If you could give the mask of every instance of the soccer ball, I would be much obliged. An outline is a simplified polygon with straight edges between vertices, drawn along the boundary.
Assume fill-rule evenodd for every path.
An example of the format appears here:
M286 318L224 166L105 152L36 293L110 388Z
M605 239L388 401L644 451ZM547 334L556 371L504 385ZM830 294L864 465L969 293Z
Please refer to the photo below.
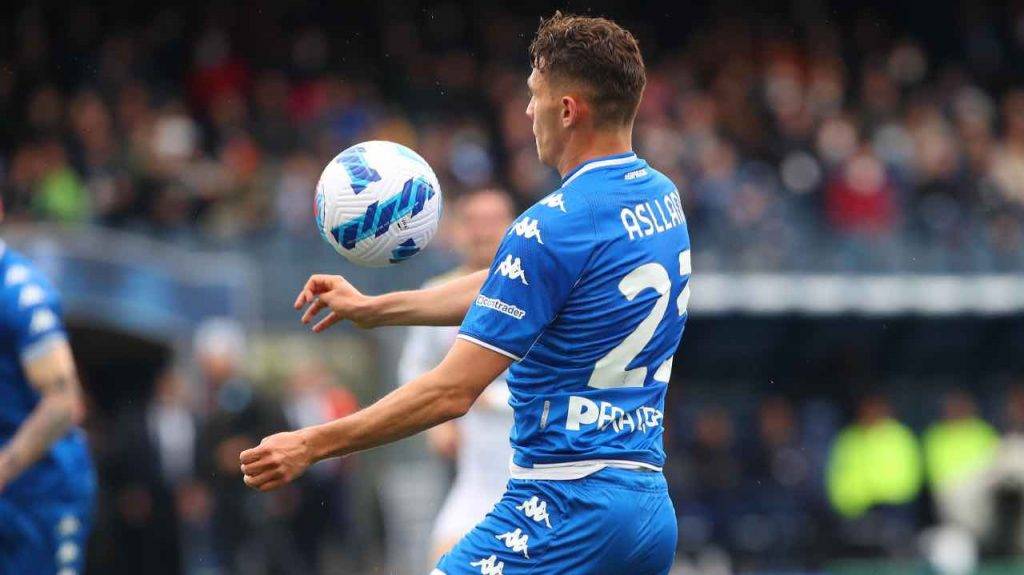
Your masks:
M389 141L367 141L348 148L335 157L324 169L316 189L314 208L315 222L322 237L339 253L353 263L373 267L380 267L401 262L413 256L426 246L437 230L443 207L441 188L434 172L423 158L407 147Z

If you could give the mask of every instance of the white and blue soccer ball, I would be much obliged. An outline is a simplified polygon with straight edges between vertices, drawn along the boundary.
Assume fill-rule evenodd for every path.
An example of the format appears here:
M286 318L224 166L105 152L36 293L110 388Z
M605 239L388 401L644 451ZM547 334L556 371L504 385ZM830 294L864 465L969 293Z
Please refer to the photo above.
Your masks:
M348 148L335 157L324 169L316 189L314 214L317 227L322 237L339 253L352 262L363 266L380 267L401 262L413 256L425 247L437 231L443 208L442 192L436 176L426 161L411 149L390 141L367 141Z

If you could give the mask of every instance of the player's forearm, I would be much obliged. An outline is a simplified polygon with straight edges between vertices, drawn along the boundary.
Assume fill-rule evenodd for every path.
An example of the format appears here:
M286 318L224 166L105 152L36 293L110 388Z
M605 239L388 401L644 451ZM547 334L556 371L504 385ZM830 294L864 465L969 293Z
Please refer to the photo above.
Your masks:
M441 374L435 369L394 391L370 406L350 416L317 426L307 428L304 433L315 461L338 456L342 456L387 444L408 437L465 414L476 398L470 388Z
M396 292L374 297L370 305L373 309L372 313L377 319L376 325L416 325L455 326L461 323L487 277L488 270L481 270L433 287L419 290Z
M71 428L80 423L84 413L84 409L80 398L70 392L44 396L4 449L8 456L8 464L14 466L7 475L16 476L42 458L54 443L66 435Z

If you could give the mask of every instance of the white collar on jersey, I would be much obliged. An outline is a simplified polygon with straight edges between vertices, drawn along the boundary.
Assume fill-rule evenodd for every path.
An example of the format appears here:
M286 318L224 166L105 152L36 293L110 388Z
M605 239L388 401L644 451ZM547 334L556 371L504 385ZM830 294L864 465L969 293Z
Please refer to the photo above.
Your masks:
M633 152L627 152L627 153L601 157L586 161L570 171L562 183L563 188L582 174L595 169L626 164L636 161L638 156Z

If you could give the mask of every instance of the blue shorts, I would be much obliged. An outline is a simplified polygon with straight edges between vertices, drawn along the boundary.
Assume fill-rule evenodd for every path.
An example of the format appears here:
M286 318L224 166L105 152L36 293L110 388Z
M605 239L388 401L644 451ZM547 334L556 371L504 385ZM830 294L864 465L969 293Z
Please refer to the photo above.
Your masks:
M677 530L675 514L664 476L659 473L607 468L583 479L567 481L510 480L505 494L483 521L438 562L434 575L664 575L671 569L676 547Z
M94 502L90 495L67 500L37 500L29 502L16 502L0 494L0 575L79 575L84 572L86 546L91 525Z

